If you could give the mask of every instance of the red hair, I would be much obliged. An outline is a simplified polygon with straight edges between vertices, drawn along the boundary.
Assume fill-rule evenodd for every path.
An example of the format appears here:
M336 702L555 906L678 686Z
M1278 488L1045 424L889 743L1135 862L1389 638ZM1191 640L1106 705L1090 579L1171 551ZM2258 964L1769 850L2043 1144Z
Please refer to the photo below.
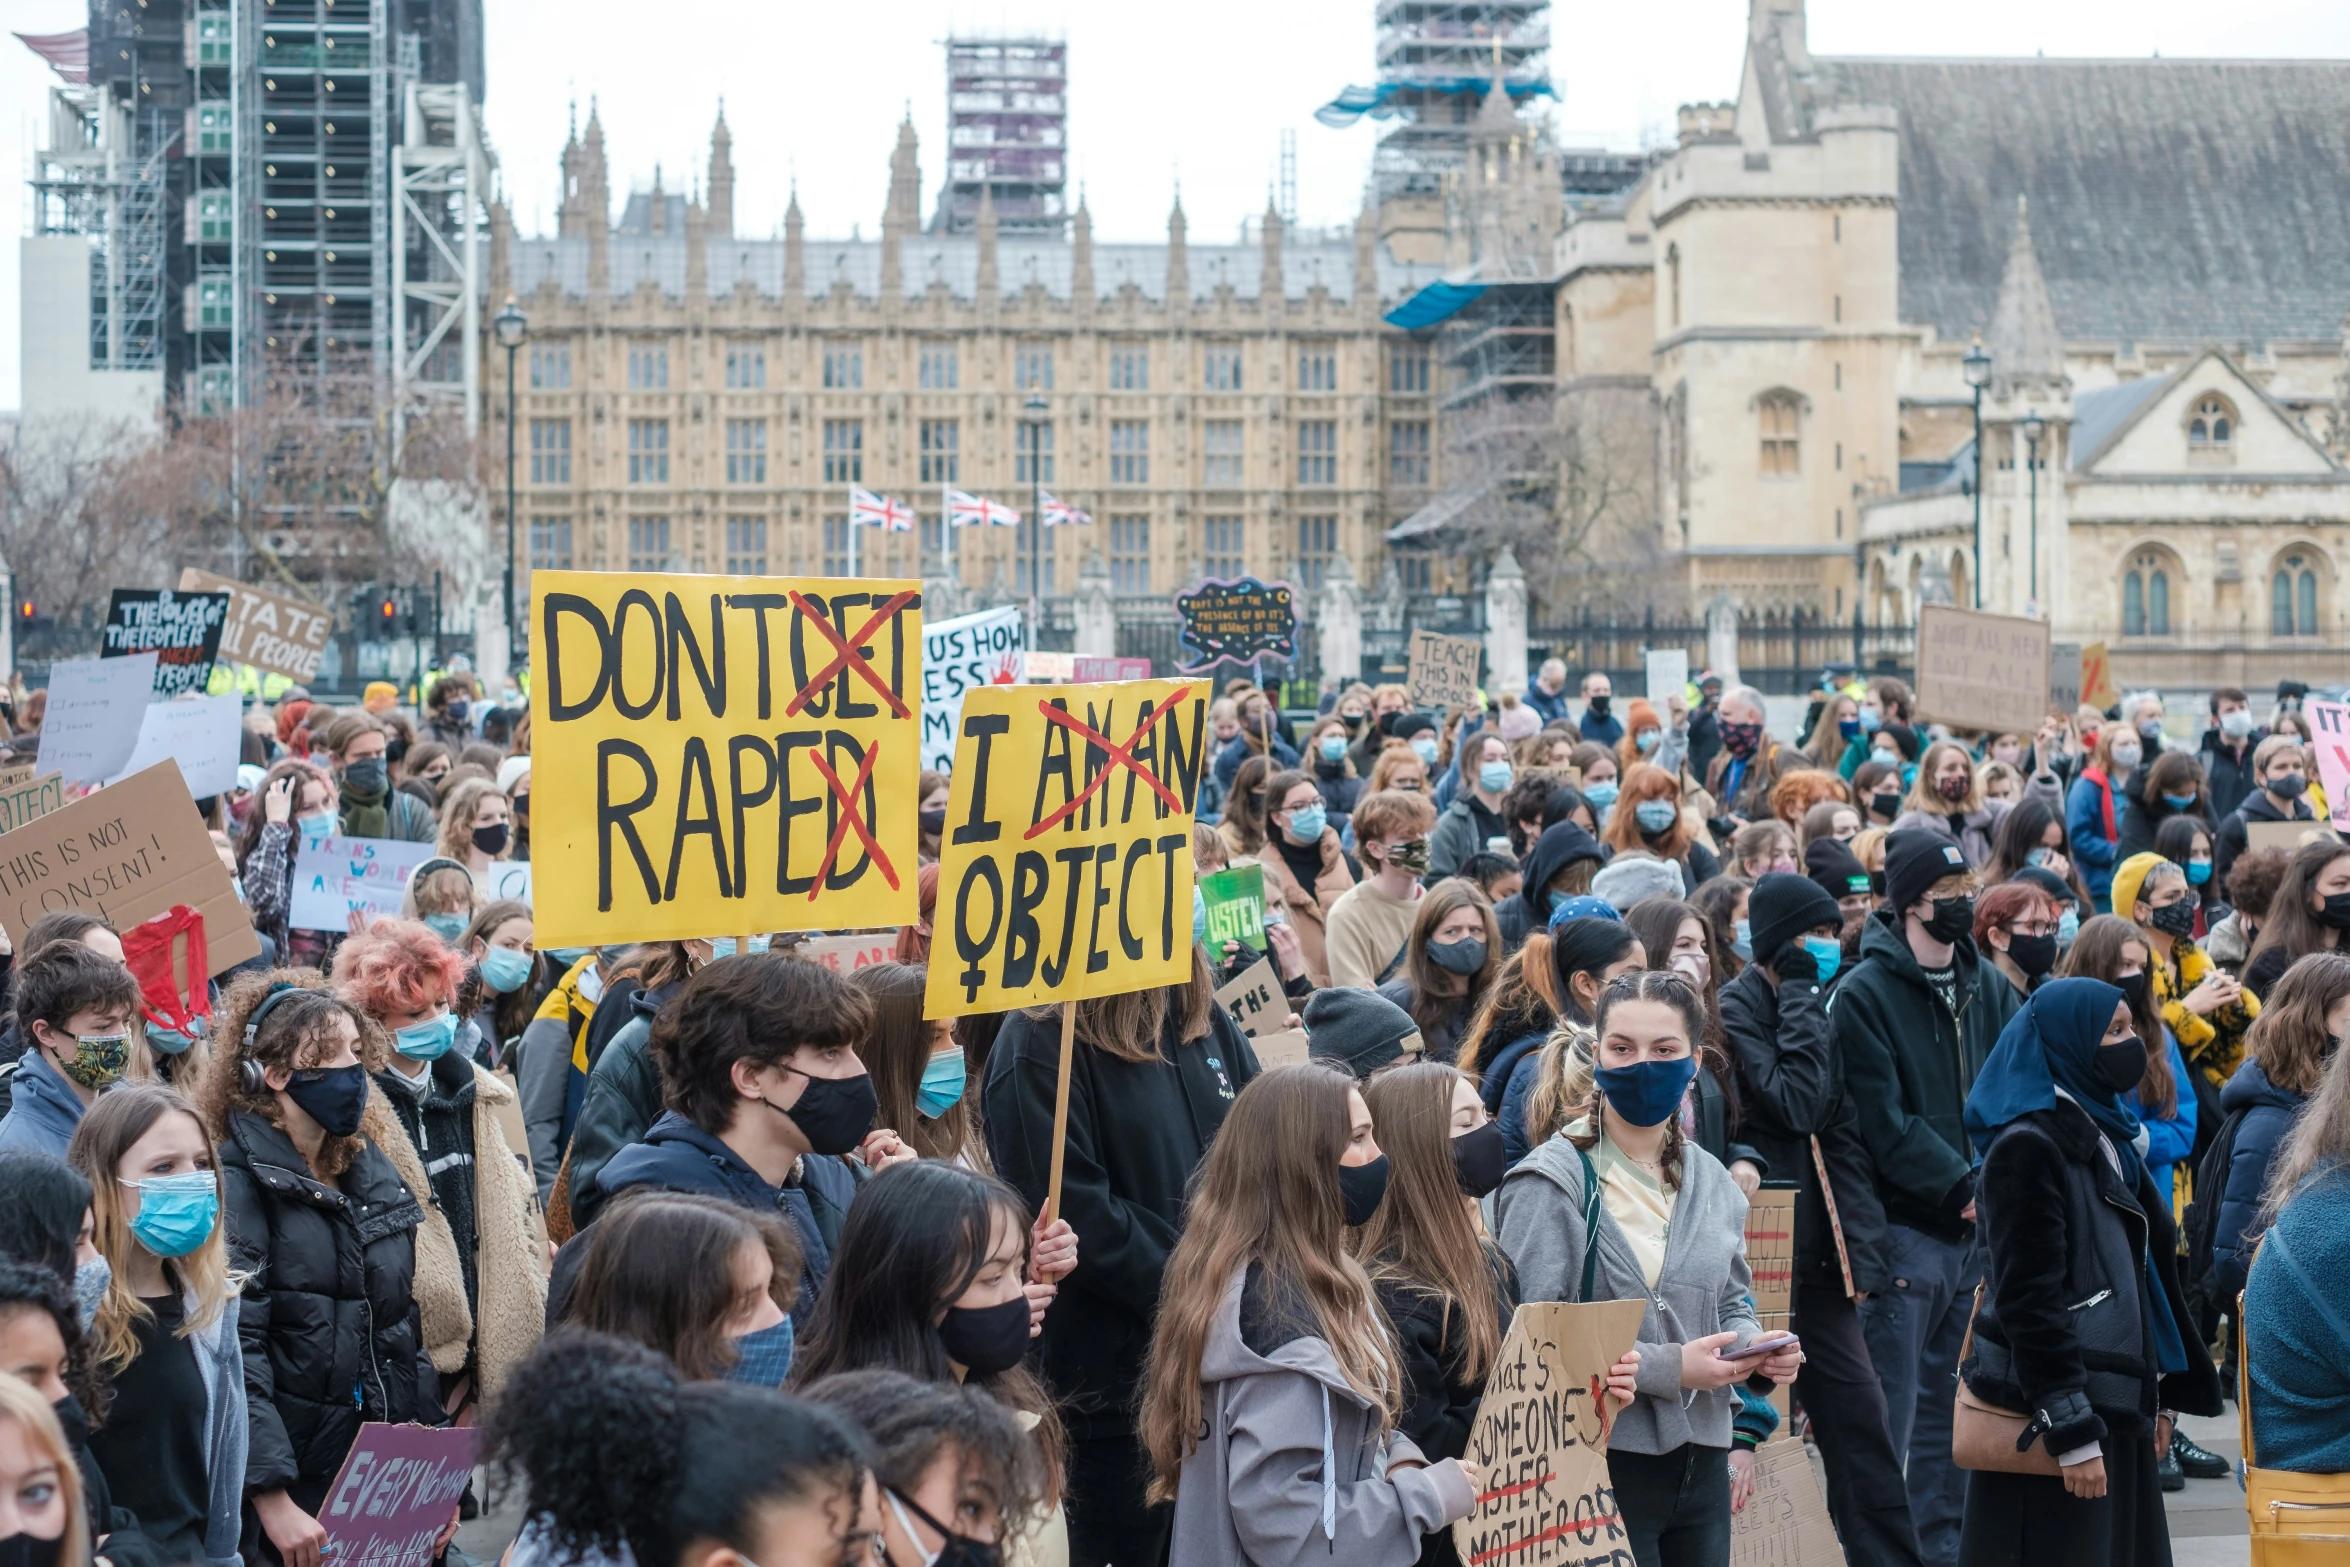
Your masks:
M940 863L933 861L920 866L917 875L919 924L900 927L894 950L896 962L921 966L927 963L936 903Z
M2058 917L2059 911L2053 899L2040 887L2028 882L2010 881L1997 884L1977 899L1973 933L1977 946L1988 952L1987 934L1991 929L2011 927L2013 923L2038 909L2052 920Z
M467 961L428 927L416 921L389 918L375 920L365 931L346 940L335 956L332 975L338 995L374 1017L422 1012L440 1004L454 1005L458 984L464 973Z

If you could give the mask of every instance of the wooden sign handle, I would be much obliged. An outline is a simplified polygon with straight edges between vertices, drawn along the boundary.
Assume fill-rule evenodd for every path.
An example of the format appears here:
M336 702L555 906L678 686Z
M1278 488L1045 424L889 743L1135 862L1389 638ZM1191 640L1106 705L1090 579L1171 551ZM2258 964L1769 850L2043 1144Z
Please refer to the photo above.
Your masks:
M1048 1192L1041 1223L1047 1228L1057 1220L1064 1165L1074 1041L1075 1002L1063 1001L1061 1008L1061 1045L1059 1058Z

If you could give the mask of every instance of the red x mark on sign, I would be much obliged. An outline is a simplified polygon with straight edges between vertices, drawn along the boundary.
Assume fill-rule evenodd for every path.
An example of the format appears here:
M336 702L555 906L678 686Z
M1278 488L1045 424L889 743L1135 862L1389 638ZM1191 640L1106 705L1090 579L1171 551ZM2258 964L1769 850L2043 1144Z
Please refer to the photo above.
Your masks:
M874 672L868 662L855 656L875 632L891 617L918 595L909 589L885 601L855 635L844 640L827 618L795 590L788 596L795 607L835 649L835 655L787 705L786 714L797 715L817 691L826 686L845 666L863 677L900 719L912 716L909 708Z
M880 747L877 742L866 751L854 784L844 789L839 777L819 753L810 749L809 758L841 805L841 816L833 831L824 856L807 894L811 902L817 897L834 866L848 830L854 829L889 886L894 890L901 886L892 866L864 819L857 803L874 770Z
M1180 813L1184 809L1179 799L1156 775L1136 764L1131 749L1141 738L1191 692L1188 687L1179 688L1137 728L1122 747L1054 705L1040 701L1040 711L1048 721L1065 727L1108 754L1108 764L1073 798L1022 835L1025 842L1050 829L1079 808L1108 781L1115 766L1122 765L1144 781L1172 809Z

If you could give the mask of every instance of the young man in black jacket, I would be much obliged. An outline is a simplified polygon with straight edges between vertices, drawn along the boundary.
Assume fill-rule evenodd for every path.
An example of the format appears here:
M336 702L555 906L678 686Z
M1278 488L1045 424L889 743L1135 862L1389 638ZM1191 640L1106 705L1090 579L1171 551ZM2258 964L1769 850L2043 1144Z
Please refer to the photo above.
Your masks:
M1923 1561L1948 1567L1957 1559L1966 1478L1950 1458L1956 1365L1982 1261L1974 1230L1973 1160L1963 1122L1965 1098L2014 1006L2000 1013L1979 987L1970 871L1956 844L1922 828L1890 834L1885 845L1886 904L1863 927L1861 960L1834 992L1830 1008L1835 1041L1888 1221L1884 1254L1889 1286L1860 1305L1862 1327L1884 1391L1890 1435L1906 1466L1906 1485Z
M1856 1308L1887 1289L1885 1217L1827 1016L1827 994L1841 957L1838 901L1812 880L1784 872L1761 876L1750 897L1751 963L1720 992L1721 1017L1739 1073L1742 1136L1766 1159L1775 1176L1800 1180L1795 1218L1793 1320L1806 1356L1796 1386L1824 1460L1829 1508L1848 1557L1855 1562L1911 1567L1921 1560L1899 1456L1889 1434L1884 1390L1873 1366Z
M2286 733L2263 738L2253 750L2250 773L2255 783L2232 810L2221 817L2215 837L2213 879L2223 889L2236 859L2249 849L2249 826L2253 823L2313 821L2316 813L2304 797L2307 787L2306 760L2297 735Z
M2254 789L2256 749L2268 735L2255 724L2246 692L2234 686L2216 689L2210 699L2212 723L2200 739L2199 758L2205 770L2211 820L2225 821Z

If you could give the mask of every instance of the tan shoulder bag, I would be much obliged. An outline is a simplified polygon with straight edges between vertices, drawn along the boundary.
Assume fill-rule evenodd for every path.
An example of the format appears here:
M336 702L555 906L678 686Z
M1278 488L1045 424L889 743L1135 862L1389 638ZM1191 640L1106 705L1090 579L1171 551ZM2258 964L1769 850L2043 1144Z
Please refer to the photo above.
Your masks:
M2041 1434L2035 1434L2029 1446L2019 1452L2017 1444L2031 1424L2030 1415L2001 1408L1981 1400L1969 1387L1962 1373L1958 1378L1952 1428L1952 1457L1958 1468L1969 1471L2059 1476L2061 1469ZM1958 1362L1963 1366L1971 1351L1975 1317L1979 1313L1984 1287L1978 1284Z

